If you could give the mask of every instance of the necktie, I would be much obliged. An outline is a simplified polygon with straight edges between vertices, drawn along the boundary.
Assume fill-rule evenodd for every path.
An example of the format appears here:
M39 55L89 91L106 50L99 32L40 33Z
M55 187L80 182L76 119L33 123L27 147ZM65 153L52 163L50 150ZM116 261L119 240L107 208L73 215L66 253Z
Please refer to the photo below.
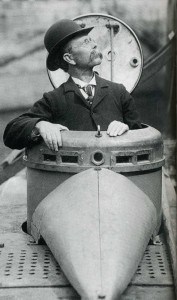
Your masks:
M83 88L85 92L86 92L89 97L92 97L92 86L90 85L88 85Z
M86 93L88 96L87 100L89 103L91 105L93 101L93 100L92 85L88 85L84 87L83 88L83 89Z

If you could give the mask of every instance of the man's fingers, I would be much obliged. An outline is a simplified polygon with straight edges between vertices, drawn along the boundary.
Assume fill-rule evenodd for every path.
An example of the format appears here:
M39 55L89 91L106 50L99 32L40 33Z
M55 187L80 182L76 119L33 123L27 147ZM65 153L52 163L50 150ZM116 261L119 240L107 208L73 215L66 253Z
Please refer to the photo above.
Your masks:
M60 125L58 125L60 131L61 130L69 130L66 126Z
M119 130L115 128L114 128L111 130L110 131L109 135L112 136L117 136L118 134L118 132Z
M107 131L107 133L111 136L117 135L117 131L119 128L123 123L122 123L118 121L112 121L109 125Z
M60 131L55 131L51 133L51 136L49 140L50 149L54 151L58 151L60 149L58 148L62 146L62 142L61 135Z
M107 130L107 134L110 136L114 136L121 135L125 132L129 130L129 129L128 125L119 121L114 121L110 123Z
M129 128L127 124L124 124L124 126L118 130L117 135L119 135L119 136L123 134L124 133L129 130Z
M60 149L58 148L62 146L62 144L61 131L56 131L51 134L51 138L49 138L48 142L50 146L50 149L54 151L58 151Z
M69 130L67 127L59 124L53 124L49 122L45 121L41 121L36 125L39 130L41 135L49 149L50 149L53 151L58 151L60 146L62 146L62 142L61 131L64 130Z
M44 141L50 150L54 151L55 149L55 145L54 140L50 132L41 132L41 135Z
M60 130L55 133L56 138L57 148L62 146L62 142L61 131ZM58 151L58 150L59 149L55 150Z
M108 127L107 132L109 135L110 131L111 133L115 125L115 122L114 121L110 123Z
M47 134L44 140L47 145L48 146L50 150L54 150L53 140L51 136L52 135Z
M125 125L123 124L122 124L117 128L116 133L116 135L119 135L123 134L123 133L125 129Z
M59 149L60 146L61 148L62 144L62 140L61 131L64 130L70 130L66 127L61 125L59 125L57 129L57 126L55 131L54 131L52 136L53 148L54 151L58 151Z
M109 127L108 134L111 136L115 136L120 135L118 134L122 131L123 125L124 124L119 123L121 124L117 123L119 124L113 123L115 124L111 124L110 129Z
M56 137L52 139L53 145L53 150L57 152L58 150L59 145L60 146L58 143L57 135Z

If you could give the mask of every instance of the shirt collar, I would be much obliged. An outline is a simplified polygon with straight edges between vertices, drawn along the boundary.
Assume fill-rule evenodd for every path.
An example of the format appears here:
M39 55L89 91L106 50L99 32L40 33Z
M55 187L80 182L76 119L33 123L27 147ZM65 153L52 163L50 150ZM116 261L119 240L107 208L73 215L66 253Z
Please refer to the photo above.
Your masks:
M90 82L88 83L81 80L77 78L73 77L72 78L73 81L82 88L88 85L89 83L89 85L93 85L96 86L96 81L95 74L94 74Z

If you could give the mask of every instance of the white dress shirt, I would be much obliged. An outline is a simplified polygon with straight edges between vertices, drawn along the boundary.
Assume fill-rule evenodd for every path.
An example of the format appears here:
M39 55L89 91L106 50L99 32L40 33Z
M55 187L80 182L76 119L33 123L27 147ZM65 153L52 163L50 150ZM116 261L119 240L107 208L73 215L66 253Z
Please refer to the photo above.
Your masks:
M88 100L88 96L87 94L84 90L83 88L87 86L87 85L91 85L92 91L92 95L94 98L96 83L95 74L89 83L88 83L81 80L77 78L73 77L72 78L75 83L79 86L80 91L86 100L87 98Z

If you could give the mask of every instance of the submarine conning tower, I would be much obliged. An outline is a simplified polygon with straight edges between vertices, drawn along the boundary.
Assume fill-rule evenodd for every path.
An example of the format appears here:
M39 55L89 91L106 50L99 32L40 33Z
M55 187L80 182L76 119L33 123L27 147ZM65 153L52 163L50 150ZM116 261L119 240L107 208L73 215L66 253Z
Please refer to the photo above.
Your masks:
M62 134L63 145L58 152L54 152L48 149L44 142L26 150L26 154L24 157L24 161L27 168L27 218L28 234L31 230L31 221L33 213L40 202L52 191L59 185L75 174L91 168L106 168L114 172L122 174L130 180L141 190L146 194L156 207L158 220L155 234L158 232L161 221L161 201L162 179L162 167L164 163L163 148L163 144L162 137L159 131L144 124L142 129L135 130L131 130L121 136L113 137L109 137L106 132L97 132L63 131Z

